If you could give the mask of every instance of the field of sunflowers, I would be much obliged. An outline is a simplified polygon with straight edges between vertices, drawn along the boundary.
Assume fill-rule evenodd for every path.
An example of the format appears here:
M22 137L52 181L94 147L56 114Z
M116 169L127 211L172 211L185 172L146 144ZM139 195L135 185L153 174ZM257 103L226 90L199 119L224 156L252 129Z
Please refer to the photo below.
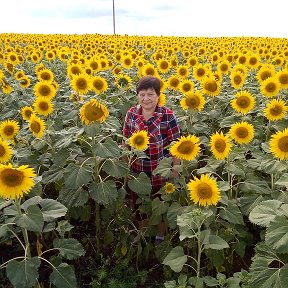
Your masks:
M288 40L280 38L234 37L229 38L137 36L88 34L83 35L13 34L0 34L0 270L0 286L4 288L57 287L65 288L90 287L162 287L285 288L288 281ZM149 144L149 137L140 131L129 139L123 137L122 130L125 114L130 107L137 103L135 86L139 78L145 75L155 75L161 80L161 93L159 103L173 110L181 127L181 137L169 147L171 154L182 161L176 168L180 177L170 178L172 157L162 159L154 172L168 178L156 198L150 199L151 187L149 178L143 173L136 175L130 172L130 165L135 156L144 157L144 150ZM126 199L128 188L139 196L139 210L150 217L146 229L137 226ZM165 239L161 244L155 245L156 226L163 220L167 227Z

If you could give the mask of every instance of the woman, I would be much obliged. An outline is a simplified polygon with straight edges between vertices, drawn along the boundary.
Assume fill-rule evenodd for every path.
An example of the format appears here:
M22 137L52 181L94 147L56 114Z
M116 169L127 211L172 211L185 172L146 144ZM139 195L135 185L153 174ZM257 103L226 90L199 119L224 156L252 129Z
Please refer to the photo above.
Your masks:
M167 180L159 175L152 175L153 170L157 167L159 161L165 157L171 156L168 149L169 144L180 137L180 128L173 111L166 107L160 106L158 104L160 93L161 84L160 80L156 77L148 75L141 78L138 83L136 89L138 101L138 105L131 107L126 114L123 129L123 134L127 139L132 136L133 133L140 130L145 130L148 132L149 140L148 148L144 151L148 157L146 158L138 158L133 161L131 167L132 171L136 173L144 172L151 179L152 191L152 195L159 191L159 190ZM173 158L173 165L180 165L180 160L176 158ZM172 168L170 177L175 177L179 174ZM135 209L135 194L133 203Z

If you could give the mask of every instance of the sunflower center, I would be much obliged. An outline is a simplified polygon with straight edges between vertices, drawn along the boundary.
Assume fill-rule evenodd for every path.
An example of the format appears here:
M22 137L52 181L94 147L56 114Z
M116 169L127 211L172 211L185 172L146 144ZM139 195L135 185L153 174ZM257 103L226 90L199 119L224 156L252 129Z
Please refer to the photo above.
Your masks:
M25 116L28 118L30 118L32 114L32 111L30 110L26 110L25 112Z
M47 96L49 95L51 91L49 86L45 85L42 85L39 90L39 93L43 96Z
M204 76L205 72L205 69L201 68L198 68L197 70L197 74L196 72L197 76L201 77Z
M8 169L3 170L1 174L0 175L2 181L6 186L11 187L16 187L21 185L24 179L24 174L20 171L13 169L8 168Z
M14 127L9 125L7 125L6 127L5 125L4 131L3 131L6 136L12 136L14 133Z
M210 92L214 92L217 91L218 86L217 85L216 81L211 81L206 83L205 84L205 89Z
M267 71L263 71L260 76L261 79L264 80L272 76L271 72Z
M51 75L47 72L42 72L41 77L43 80L50 80L51 79Z
M282 108L283 107L279 105L275 105L270 109L270 112L273 116L277 116L281 114L283 112Z
M197 97L190 97L186 99L186 105L191 108L195 108L194 109L198 107L200 104L200 99Z
M250 101L248 97L246 96L240 96L239 98L238 96L236 103L237 103L237 107L238 106L241 108L245 108L249 107L250 103Z
M185 83L182 87L184 92L186 92L190 91L192 87L191 84L187 83Z
M220 66L220 70L223 72L224 72L228 71L228 67L229 68L227 64L223 64Z
M226 147L226 143L225 140L221 139L217 139L215 142L215 148L219 153L223 153L224 152Z
M280 83L283 84L288 84L288 74L282 74L279 78Z
M86 79L82 78L79 78L77 81L76 85L78 88L79 89L86 89L87 87L87 83Z
M91 104L92 105L88 105L85 109L85 117L90 121L94 121L99 120L102 116L103 118L104 114L101 108Z
M30 126L31 130L35 133L36 133L36 134L40 132L41 127L39 123L35 121L33 121Z
M242 77L240 75L236 75L233 80L235 81L233 82L237 85L241 83L242 81Z
M0 157L4 156L6 152L5 148L1 145L0 146Z
M178 147L178 152L182 154L186 154L188 155L192 153L194 149L194 144L190 141L185 141L181 143Z
M167 69L168 67L168 63L165 61L161 62L160 68L161 67L163 69Z
M181 76L185 76L187 72L188 71L184 68L182 68L179 70L179 73Z
M246 138L248 135L248 130L244 127L239 127L236 131L236 133L237 137L242 138Z
M42 102L39 104L39 108L43 111L47 111L49 108L49 106L47 102Z
M155 70L153 68L149 68L147 69L146 70L146 74L149 75L153 75L151 76L155 75Z
M211 187L206 183L200 183L198 186L197 193L199 198L204 199L210 199L212 196L213 195Z
M134 139L134 141L132 141L136 144L134 145L139 145L139 146L143 144L144 143L144 139L141 135L137 135Z
M274 92L276 90L276 86L275 83L271 82L267 84L266 87L265 86L267 92Z
M99 90L101 90L103 87L103 82L101 81L96 81L93 83L95 88Z
M170 85L173 87L177 87L179 84L179 80L177 79L173 79L170 81Z
M281 151L287 153L288 151L288 136L283 136L285 137L280 138L278 142L278 146Z

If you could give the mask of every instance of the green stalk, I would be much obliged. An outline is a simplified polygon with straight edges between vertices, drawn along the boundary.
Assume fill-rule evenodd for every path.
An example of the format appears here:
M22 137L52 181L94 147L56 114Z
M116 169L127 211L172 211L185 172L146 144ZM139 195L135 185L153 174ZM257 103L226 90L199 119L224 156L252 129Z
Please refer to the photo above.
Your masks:
M26 228L21 228L24 240L25 246L25 253L27 257L27 258L31 258L30 244L29 241L28 232ZM21 198L17 199L14 202L15 205L18 213L18 216L22 217L21 209L20 204L21 206Z

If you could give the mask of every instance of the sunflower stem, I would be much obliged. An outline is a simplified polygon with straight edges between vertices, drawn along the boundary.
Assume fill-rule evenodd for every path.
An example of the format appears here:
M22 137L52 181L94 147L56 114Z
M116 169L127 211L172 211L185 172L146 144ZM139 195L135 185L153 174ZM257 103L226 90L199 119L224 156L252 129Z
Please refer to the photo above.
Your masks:
M273 192L274 188L274 175L272 172L271 177L271 189Z
M21 227L22 232L24 240L25 246L25 256L30 259L31 257L30 245L29 240L28 233L27 229ZM20 217L22 216L21 209L20 204L21 206L21 198L17 199L14 202L15 205L18 213L19 218Z

